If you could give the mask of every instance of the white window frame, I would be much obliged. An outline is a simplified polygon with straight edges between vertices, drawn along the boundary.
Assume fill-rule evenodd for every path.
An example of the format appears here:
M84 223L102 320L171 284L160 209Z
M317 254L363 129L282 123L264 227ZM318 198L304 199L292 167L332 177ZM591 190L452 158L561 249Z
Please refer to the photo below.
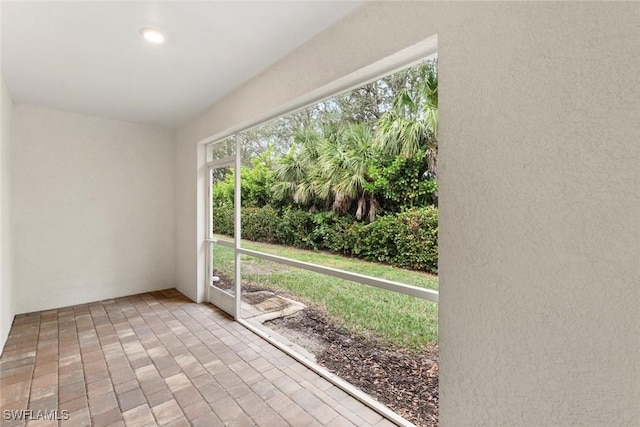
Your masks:
M278 109L255 120L238 125L200 141L199 144L214 144L230 137L235 137L235 155L208 162L207 167L229 161L233 158L235 166L234 199L234 242L213 239L211 225L211 182L209 178L207 203L208 239L209 245L208 256L211 258L213 243L234 248L234 276L236 311L235 320L334 384L395 423L402 426L414 425L358 389L274 338L255 325L243 319L241 313L241 255L243 254L298 268L323 274L419 298L438 303L438 291L374 277L277 256L258 251L242 248L241 240L241 141L240 134L277 118L300 110L326 99L354 89L437 56L437 34L355 72L291 102L283 105Z

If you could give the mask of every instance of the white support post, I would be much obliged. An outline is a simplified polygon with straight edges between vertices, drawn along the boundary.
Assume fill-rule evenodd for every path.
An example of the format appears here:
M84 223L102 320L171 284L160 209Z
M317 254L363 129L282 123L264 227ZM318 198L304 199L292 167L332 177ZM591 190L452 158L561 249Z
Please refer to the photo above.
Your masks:
M206 221L205 221L207 229L207 240L211 239L212 235L212 178L212 168L207 168L206 175L207 179L206 212ZM211 278L213 274L213 256L212 252L213 244L207 241L206 246L207 249L206 258L207 265L205 282L206 296L208 302L210 299L210 294Z
M234 273L235 295L235 319L238 320L242 318L241 311L241 254L240 250L241 234L241 159L241 140L240 135L236 134L235 139L235 168L234 175L235 179L234 186L234 241L235 245L234 256Z

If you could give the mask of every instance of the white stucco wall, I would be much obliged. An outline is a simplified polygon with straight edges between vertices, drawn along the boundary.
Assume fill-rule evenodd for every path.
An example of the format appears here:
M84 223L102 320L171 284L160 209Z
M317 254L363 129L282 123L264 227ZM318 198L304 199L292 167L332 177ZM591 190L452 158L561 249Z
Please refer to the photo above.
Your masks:
M15 105L13 126L13 198L15 267L14 272L16 310L20 313L71 305L154 290L174 287L174 157L172 131L136 124L91 117L24 105Z
M9 92L1 75L0 76L0 353L1 353L9 333L15 313L12 274L13 259L11 215L11 126L13 103Z
M176 176L175 180L176 250L176 288L182 293L194 301L201 302L205 299L204 288L204 269L199 267L204 266L205 248L204 204L205 190L204 171L196 172L196 168L203 164L205 160L204 147L187 143L179 144L176 140L175 151ZM199 184L195 182L199 179Z
M440 405L442 426L497 425L640 425L640 171L640 79L640 3L491 3L371 2L183 126L178 132L176 192L182 197L175 208L178 234L177 285L190 298L202 297L203 180L202 159L195 141L268 114L347 74L437 33L440 81Z

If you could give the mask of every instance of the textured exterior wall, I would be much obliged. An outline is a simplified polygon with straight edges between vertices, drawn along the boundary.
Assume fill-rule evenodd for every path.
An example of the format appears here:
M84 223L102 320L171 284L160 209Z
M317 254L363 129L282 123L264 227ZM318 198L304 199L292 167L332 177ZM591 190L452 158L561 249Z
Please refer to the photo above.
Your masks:
M477 6L468 11L470 26L458 29L453 40L440 32L442 84L441 149L442 162L441 211L441 324L442 425L640 425L640 358L640 302L640 90L638 76L640 61L640 4L568 3L493 6L492 13L482 13L485 7Z
M1 75L0 76L0 205L0 355L3 348L11 327L15 313L13 290L13 277L12 273L13 261L11 214L11 125L13 106L10 94Z
M171 131L141 125L67 113L49 109L17 105L14 112L13 133L13 204L15 249L15 296L17 312L21 313L71 305L154 290L174 287L174 166L173 135Z
M178 132L178 148L184 161L178 165L177 191L188 194L176 209L178 228L188 231L179 246L178 271L203 270L203 173L196 141L270 113L343 76L437 33L440 77L440 281L441 426L628 425L640 425L640 149L640 52L640 3L491 3L371 2L195 118ZM204 288L200 278L179 273L177 283L197 294Z

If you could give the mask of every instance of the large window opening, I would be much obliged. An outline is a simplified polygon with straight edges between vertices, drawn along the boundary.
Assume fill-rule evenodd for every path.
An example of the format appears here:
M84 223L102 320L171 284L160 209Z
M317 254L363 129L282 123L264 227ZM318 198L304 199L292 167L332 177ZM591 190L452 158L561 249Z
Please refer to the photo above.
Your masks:
M403 69L304 108L214 142L207 146L208 267L207 268L208 300L248 326L300 350L296 354L305 354L417 425L437 425L438 207L437 129L438 125L437 60L433 56ZM376 408L399 425L406 422L403 418Z

